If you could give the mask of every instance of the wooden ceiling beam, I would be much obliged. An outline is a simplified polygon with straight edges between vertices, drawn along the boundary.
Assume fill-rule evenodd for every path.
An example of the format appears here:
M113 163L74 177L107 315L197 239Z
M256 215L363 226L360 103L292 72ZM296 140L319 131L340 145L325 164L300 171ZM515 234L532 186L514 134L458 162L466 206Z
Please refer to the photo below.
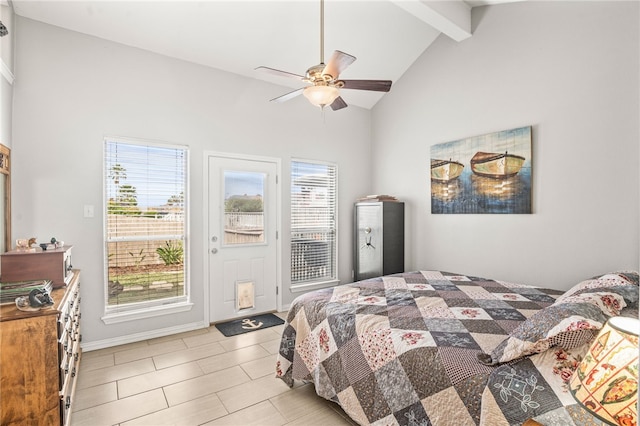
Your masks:
M456 41L461 41L471 37L471 8L468 4L461 0L451 1L434 1L412 0L390 0L399 7Z

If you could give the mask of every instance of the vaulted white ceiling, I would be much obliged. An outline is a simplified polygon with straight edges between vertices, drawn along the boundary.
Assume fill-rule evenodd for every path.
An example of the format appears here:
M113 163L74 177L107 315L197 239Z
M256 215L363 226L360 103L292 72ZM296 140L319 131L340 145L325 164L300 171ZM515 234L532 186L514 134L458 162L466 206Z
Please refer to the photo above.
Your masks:
M264 80L283 86L282 90L274 89L274 97L305 85L296 81L255 71L261 65L303 75L308 68L320 62L320 0L219 0L197 1L173 0L112 1L80 0L11 0L16 15L127 45L253 78ZM325 0L324 53L327 60L335 49L354 55L358 59L340 75L345 79L385 79L396 81L441 33L457 41L461 41L471 36L470 19L472 7L511 0L476 1L366 0ZM370 108L382 97L383 93L344 89L341 94L347 104Z

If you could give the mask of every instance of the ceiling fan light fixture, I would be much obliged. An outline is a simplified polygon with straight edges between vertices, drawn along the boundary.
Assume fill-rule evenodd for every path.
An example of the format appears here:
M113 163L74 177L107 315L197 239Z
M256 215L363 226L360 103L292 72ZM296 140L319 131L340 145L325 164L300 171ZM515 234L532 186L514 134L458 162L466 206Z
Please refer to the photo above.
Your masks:
M388 80L340 80L340 74L357 58L339 50L335 50L327 63L324 63L324 0L320 0L320 63L309 68L304 76L267 67L261 66L255 69L263 70L278 75L298 80L311 85L305 88L301 88L272 99L270 101L283 102L302 94L307 98L312 105L322 108L328 105L335 111L347 107L346 103L340 96L339 89L343 88L348 89L386 92L390 90L392 82Z
M308 99L310 103L321 108L328 105L331 105L334 101L339 95L339 90L335 87L327 85L316 85L307 87L303 91L303 95Z

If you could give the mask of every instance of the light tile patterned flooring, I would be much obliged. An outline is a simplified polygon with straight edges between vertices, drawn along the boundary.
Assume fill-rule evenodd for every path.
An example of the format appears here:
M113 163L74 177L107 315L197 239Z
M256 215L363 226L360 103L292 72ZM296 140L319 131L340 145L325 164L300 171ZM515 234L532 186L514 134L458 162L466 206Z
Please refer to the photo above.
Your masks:
M129 425L228 425L233 426L258 425L262 426L279 425L355 425L336 404L318 397L312 385L298 383L291 389L275 376L275 362L283 325L225 338L215 327L104 349L83 353L71 419L72 426ZM278 313L283 319L287 313Z

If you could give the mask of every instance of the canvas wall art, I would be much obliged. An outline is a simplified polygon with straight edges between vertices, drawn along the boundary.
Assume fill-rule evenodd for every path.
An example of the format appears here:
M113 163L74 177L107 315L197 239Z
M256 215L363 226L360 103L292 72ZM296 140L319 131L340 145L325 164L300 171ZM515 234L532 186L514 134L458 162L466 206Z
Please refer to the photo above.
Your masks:
M462 139L431 146L430 180L431 184L431 214L528 214L532 212L531 199L532 156L531 151L531 125Z

